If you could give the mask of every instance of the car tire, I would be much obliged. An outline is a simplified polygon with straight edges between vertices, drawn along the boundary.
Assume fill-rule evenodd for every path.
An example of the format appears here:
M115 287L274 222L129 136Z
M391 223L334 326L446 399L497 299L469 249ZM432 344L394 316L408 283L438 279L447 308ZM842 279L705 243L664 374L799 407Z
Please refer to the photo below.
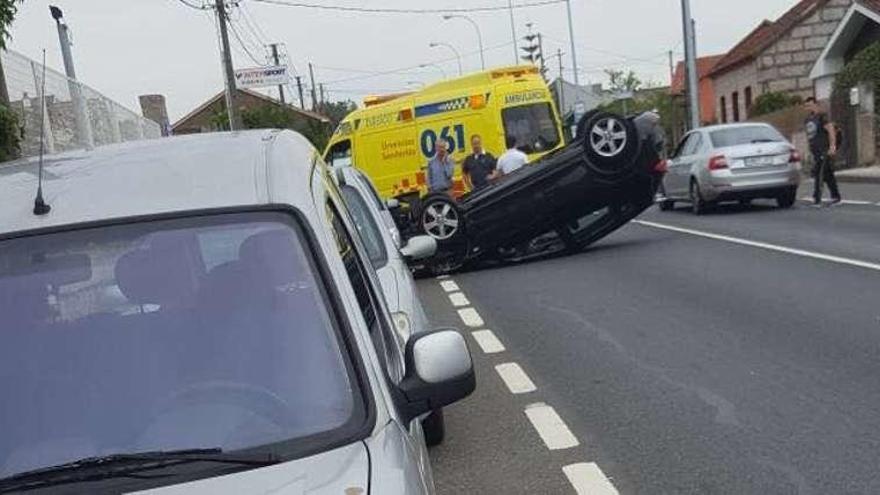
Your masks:
M660 210L663 211L671 211L674 209L675 203L673 200L666 199L662 200L658 203L658 205Z
M427 417L422 420L422 427L424 434L426 445L430 447L436 446L442 443L445 437L445 421L442 408L431 412Z
M777 196L776 201L779 208L785 209L789 209L793 207L796 202L797 198L797 188L791 188Z
M631 121L613 113L597 112L585 117L582 127L585 131L581 137L587 159L587 167L601 176L616 176L628 173L632 170L639 147L639 135L634 125Z
M418 230L441 243L446 243L456 241L461 238L464 230L464 219L461 209L453 198L445 193L433 193L422 199L417 221Z
M698 184L696 180L692 180L690 187L690 199L692 212L696 215L702 215L707 212L708 205L703 197Z

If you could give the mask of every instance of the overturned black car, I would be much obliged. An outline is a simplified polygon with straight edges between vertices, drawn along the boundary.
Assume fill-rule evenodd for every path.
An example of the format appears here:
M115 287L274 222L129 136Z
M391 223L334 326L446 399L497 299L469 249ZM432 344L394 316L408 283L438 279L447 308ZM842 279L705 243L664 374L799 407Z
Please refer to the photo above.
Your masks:
M457 201L446 194L432 194L422 198L421 204L408 215L402 230L431 236L438 241L439 249L432 268L434 272L443 272L479 262L513 260L526 258L557 244L569 251L578 251L617 230L652 205L665 170L665 162L661 160L664 138L658 115L649 112L630 118L595 111L585 116L578 125L578 138L566 146L480 190L464 196Z

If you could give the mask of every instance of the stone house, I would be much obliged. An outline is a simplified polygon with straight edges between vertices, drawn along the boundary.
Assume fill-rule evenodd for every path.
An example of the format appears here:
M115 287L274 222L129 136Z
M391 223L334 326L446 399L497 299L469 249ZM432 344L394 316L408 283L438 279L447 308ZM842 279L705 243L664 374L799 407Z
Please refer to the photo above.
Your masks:
M805 97L814 96L814 84L810 73L836 29L852 4L854 0L801 0L775 21L765 20L730 50L716 65L710 74L718 101L716 117L719 123L736 122L748 119L752 104L757 97L768 92L784 92Z
M226 108L225 93L222 91L187 114L172 125L172 131L175 135L222 131L222 120L217 117L223 114ZM329 126L331 121L326 117L317 113L305 110L290 104L282 103L276 99L258 92L246 89L238 89L238 107L244 112L269 105L286 109L305 127L311 123Z
M709 56L699 57L696 62L699 86L700 111L701 115L700 120L702 124L710 124L715 122L717 113L715 91L713 82L709 75L724 55ZM670 91L677 105L677 115L685 115L687 111L686 69L683 61L679 61L674 71Z

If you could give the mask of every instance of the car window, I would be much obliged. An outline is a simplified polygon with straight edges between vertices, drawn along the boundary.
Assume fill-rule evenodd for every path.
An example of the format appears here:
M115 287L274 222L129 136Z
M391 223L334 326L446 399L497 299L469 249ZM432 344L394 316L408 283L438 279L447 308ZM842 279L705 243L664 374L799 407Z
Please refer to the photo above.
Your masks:
M4 394L0 424L15 425L0 437L0 476L89 457L117 453L214 447L231 450L272 445L273 451L316 448L315 437L330 445L341 440L338 435L363 422L365 408L349 358L301 228L288 214L266 212L218 215L100 227L0 241L0 386Z
M366 265L361 262L357 254L356 246L337 210L333 204L328 202L326 206L329 221L339 253L343 260L349 280L353 287L360 311L367 327L375 349L381 364L388 374L389 378L395 383L399 383L403 375L403 366L398 350L399 346L395 332L389 328L387 322L383 321L384 316L380 306L380 297L373 289L370 283Z
M678 150L676 152L676 157L686 157L694 154L696 150L700 138L699 133L695 132L686 136L680 145Z
M710 133L710 138L714 147L718 148L748 144L768 142L784 142L785 138L774 128L769 126L759 125L761 126L744 126L717 130Z
M388 255L380 229L372 212L360 191L351 185L346 185L341 188L342 194L357 229L359 235L367 250L368 255L374 268L379 269L386 265L388 261Z
M527 154L536 153L553 149L559 144L560 139L551 105L547 103L537 103L534 104L503 109L502 114L505 133L516 138L518 148Z
M376 206L379 211L384 211L388 208L385 202L383 202L379 194L371 180L359 170L356 170L355 173L358 177L362 184L364 184L369 193L370 200L374 201Z
M346 140L340 141L334 144L328 151L325 160L328 164L335 167L348 166L352 165L352 149L351 140L347 139Z

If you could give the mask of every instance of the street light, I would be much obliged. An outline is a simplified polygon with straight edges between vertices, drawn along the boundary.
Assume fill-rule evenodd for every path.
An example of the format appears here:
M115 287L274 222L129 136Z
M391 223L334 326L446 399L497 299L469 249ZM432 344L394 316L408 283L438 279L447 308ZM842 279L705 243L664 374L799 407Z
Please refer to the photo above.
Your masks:
M482 70L486 70L484 55L484 51L481 31L478 24L474 20L467 16L463 15L453 15L447 14L443 15L443 19L448 20L458 18L468 21L475 29L477 34L478 40L479 49L480 53L481 65Z
M444 47L450 49L455 55L457 60L458 66L458 71L460 76L463 75L462 67L461 58L460 54L456 48L450 44L443 42L431 42L428 46L432 48L439 47Z
M437 69L441 74L443 79L446 79L447 77L446 71L439 65L434 63L425 63L427 64L422 64L418 67L421 68L426 68L431 67Z

